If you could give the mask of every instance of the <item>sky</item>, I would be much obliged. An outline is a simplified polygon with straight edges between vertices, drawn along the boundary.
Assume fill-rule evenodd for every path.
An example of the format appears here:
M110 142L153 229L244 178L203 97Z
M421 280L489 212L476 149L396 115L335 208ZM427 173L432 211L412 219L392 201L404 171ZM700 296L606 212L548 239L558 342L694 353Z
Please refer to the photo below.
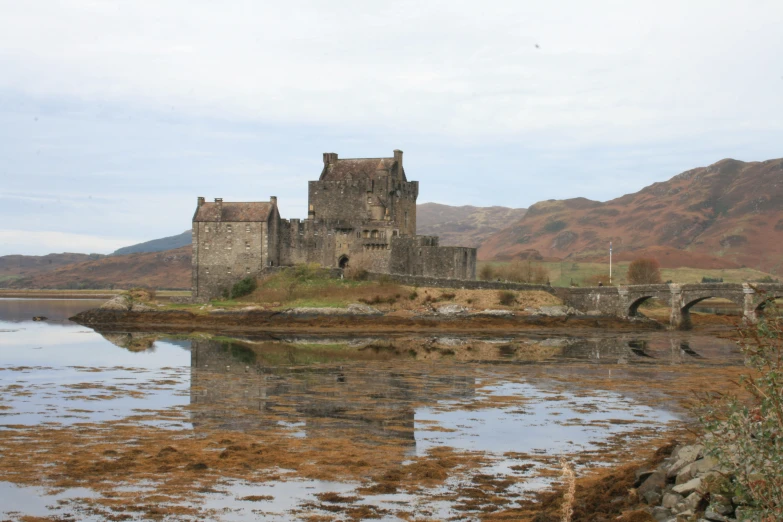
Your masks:
M306 218L307 181L320 176L323 152L336 152L342 157L384 157L401 148L408 178L420 181L420 201L458 205L527 207L540 200L582 197L605 201L728 157L750 162L783 157L783 4L780 0L530 1L399 1L114 0L0 0L0 255L63 252L108 253L123 246L188 230L198 196L237 201L265 200L277 195L283 218Z

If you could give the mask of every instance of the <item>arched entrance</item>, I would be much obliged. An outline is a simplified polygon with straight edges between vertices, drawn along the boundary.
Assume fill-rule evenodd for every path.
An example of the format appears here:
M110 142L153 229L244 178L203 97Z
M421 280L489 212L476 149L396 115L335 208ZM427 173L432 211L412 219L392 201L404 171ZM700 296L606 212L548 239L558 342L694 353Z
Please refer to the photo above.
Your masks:
M338 263L339 268L344 269L348 266L349 260L349 258L345 255L344 255L339 258Z

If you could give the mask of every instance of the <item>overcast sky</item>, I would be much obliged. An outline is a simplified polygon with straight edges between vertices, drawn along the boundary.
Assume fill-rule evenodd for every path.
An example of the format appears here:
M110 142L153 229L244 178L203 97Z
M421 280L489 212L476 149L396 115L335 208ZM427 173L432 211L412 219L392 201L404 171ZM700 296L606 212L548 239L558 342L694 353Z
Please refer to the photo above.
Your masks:
M578 197L607 200L726 157L752 161L783 157L783 0L594 1L353 1L59 0L0 0L0 254L41 254L66 251L108 253L121 246L177 233L189 228L197 196L245 201L278 196L283 217L306 217L307 180L318 179L324 152L337 152L342 157L380 157L402 148L408 178L421 181L420 202L525 207L544 199Z

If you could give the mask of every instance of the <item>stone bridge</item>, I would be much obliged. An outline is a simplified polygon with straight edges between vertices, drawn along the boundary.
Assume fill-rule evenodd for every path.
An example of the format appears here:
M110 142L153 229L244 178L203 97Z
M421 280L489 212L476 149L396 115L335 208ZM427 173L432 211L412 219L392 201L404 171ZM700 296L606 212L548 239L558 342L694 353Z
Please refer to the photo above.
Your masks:
M582 312L595 312L627 318L637 316L640 305L648 299L655 298L671 305L670 324L672 328L688 330L691 326L690 309L699 302L711 298L722 298L731 301L743 310L743 316L746 321L755 322L759 311L763 308L770 298L783 298L783 284L771 283L761 283L755 284L709 283L707 284L665 284L571 288L556 289L556 293L565 303Z

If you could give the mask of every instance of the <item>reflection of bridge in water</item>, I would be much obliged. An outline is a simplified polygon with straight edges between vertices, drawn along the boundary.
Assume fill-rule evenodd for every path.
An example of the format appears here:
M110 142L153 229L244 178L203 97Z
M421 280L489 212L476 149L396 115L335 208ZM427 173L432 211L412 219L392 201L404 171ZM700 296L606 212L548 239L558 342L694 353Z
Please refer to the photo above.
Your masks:
M672 328L689 329L691 325L690 309L696 304L707 299L720 298L730 301L741 309L745 320L755 323L759 313L769 301L783 297L783 284L762 283L756 284L747 284L717 283L713 284L668 284L581 288L559 288L554 290L558 296L571 306L583 312L598 312L625 318L639 316L639 306L649 299L655 298L670 305L670 324Z

